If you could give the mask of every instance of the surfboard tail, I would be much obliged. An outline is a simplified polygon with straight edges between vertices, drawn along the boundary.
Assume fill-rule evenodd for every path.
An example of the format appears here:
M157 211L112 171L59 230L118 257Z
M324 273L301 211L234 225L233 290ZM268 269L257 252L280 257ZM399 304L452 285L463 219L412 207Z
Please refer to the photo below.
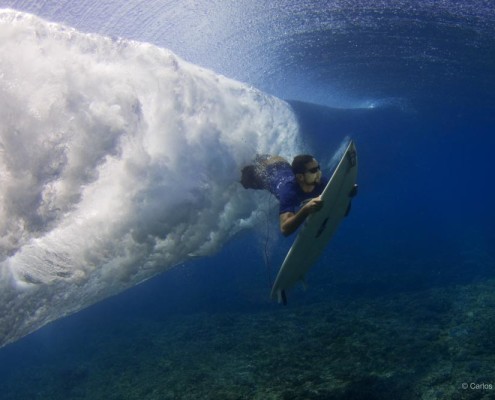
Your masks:
M279 289L278 291L277 289L276 295L278 303L282 303L283 305L287 305L287 298L285 290L281 289Z

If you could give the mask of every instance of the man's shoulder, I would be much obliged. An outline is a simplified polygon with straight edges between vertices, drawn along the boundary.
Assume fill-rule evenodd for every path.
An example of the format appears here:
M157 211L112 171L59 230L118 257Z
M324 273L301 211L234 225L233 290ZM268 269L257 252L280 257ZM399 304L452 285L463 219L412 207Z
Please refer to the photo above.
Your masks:
M281 182L280 182L278 190L280 195L287 196L293 196L298 193L297 192L297 184L295 180L293 179L288 179Z

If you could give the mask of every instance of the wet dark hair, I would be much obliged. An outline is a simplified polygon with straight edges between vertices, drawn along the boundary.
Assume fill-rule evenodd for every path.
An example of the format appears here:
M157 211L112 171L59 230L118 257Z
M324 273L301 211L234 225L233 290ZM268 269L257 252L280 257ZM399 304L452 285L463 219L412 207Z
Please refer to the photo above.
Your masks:
M304 154L303 155L299 155L293 158L292 165L291 165L293 173L296 174L302 174L306 172L306 164L314 160L314 158L312 155Z
M241 171L241 181L242 186L246 189L263 189L263 185L255 165L249 165L244 167Z

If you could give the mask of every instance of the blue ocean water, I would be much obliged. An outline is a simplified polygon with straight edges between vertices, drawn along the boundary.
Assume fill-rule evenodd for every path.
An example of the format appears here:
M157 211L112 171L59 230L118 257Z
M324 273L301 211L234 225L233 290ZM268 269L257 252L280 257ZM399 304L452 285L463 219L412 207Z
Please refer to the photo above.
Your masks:
M0 75L2 111L1 149L1 333L0 388L8 399L168 399L491 398L491 388L471 388L471 383L495 386L493 362L495 250L495 190L492 183L495 82L495 8L486 1L385 1L372 5L366 1L274 1L269 5L247 1L148 2L134 1L0 1L2 10ZM256 152L280 153L288 157L307 149L326 164L346 136L355 140L359 154L359 194L348 217L307 279L308 290L293 289L287 309L269 301L270 285L292 240L279 237L275 200L264 194L245 193L236 182L239 169Z

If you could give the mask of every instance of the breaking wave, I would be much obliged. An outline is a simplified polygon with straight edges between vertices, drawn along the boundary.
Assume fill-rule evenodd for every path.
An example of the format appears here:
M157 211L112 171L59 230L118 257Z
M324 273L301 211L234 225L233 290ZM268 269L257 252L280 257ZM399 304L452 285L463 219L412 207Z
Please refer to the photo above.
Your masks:
M245 85L186 62L167 50L148 44L81 33L73 29L44 21L32 15L9 10L0 10L0 224L0 346L17 339L51 321L125 289L185 261L190 257L212 254L241 229L252 227L263 213L257 205L257 194L245 190L238 184L240 167L249 162L255 153L272 153L292 157L300 147L297 122L287 103Z

